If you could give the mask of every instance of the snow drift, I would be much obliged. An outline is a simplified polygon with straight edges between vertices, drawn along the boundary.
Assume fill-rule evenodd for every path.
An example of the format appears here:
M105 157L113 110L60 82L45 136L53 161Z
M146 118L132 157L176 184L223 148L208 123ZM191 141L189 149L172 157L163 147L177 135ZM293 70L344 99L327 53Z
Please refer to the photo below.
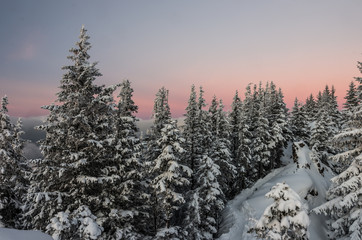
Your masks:
M221 233L220 240L249 239L257 239L256 235L247 233L254 223L251 219L259 219L262 215L267 206L271 204L273 200L265 198L265 194L276 184L285 182L299 195L303 202L310 210L320 205L325 202L325 194L328 189L330 184L330 180L333 176L333 172L326 166L323 163L312 161L311 156L312 152L304 142L297 142L289 145L284 154L283 162L287 164L286 166L276 169L266 176L255 183L253 187L244 190L231 201L227 205L223 214L223 220L221 226ZM327 239L326 232L326 217L309 212L310 224L309 229L310 239L317 240ZM324 169L322 173L319 169Z

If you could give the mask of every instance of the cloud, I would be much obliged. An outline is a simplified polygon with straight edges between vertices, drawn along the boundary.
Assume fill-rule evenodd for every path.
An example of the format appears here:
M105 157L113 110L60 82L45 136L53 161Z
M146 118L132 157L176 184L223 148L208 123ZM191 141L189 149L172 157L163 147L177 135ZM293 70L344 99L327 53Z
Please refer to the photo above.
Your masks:
M15 60L29 60L33 59L36 55L36 48L34 44L30 43L26 43L19 47L19 49L10 55L10 59Z

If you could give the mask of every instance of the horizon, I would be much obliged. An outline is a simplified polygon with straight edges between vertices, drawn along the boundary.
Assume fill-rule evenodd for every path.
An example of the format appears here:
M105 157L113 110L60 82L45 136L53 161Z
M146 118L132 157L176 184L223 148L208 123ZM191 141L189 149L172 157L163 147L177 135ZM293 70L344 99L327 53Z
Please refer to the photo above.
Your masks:
M69 49L75 46L81 26L85 24L92 46L90 53L90 62L99 62L98 67L103 76L96 80L97 84L114 85L125 79L129 79L134 90L134 100L139 109L137 117L147 120L151 117L155 95L163 85L170 91L169 100L172 115L175 119L184 115L192 83L197 87L204 86L206 103L210 103L213 95L224 101L225 109L229 111L236 89L243 100L246 86L250 83L273 82L282 89L287 107L291 110L296 96L302 103L312 92L314 96L326 86L334 85L340 110L345 101L344 97L351 81L361 75L356 66L358 61L362 61L362 34L359 30L359 10L362 6L362 2L356 1L343 2L336 0L326 0L295 2L283 1L272 2L264 0L259 2L251 1L195 1L172 2L158 0L151 3L147 1L103 2L81 0L76 2L69 1L53 2L42 0L31 2L23 0L15 1L5 0L0 11L0 32L2 36L0 40L0 80L1 84L0 97L7 95L9 99L9 115L17 117L27 117L46 116L48 112L40 107L54 103L63 73L61 67L69 63L67 59Z
M12 108L10 100L9 102L8 108L10 117L15 119L22 118L20 119L39 120L45 120L48 115L47 113L40 115L41 114L36 115L30 114L31 115L11 114ZM185 118L187 104L185 104L185 111L175 115L172 111L172 103L170 103L171 114L173 119L177 120ZM138 112L134 114L139 120L143 121L147 121L152 120L152 110L149 117L146 117L143 116ZM344 95L341 100L337 94L338 109L341 110L343 109L343 105L345 102ZM222 100L224 105L224 111L228 113L231 111L231 106L232 100L229 105L225 105L224 99L218 97L218 100ZM294 101L288 103L284 100L286 104L287 109L289 113L291 112L293 107L295 98L294 97ZM314 93L309 93L306 98L312 94L315 101L318 91L323 92L324 87ZM206 99L206 105L205 109L207 110L210 105L213 95L209 98L211 99ZM238 95L243 102L244 99L244 92L238 91ZM298 97L298 101L304 105L306 99L299 99ZM114 94L114 97L116 104L118 99L116 96L118 94ZM49 105L53 103L60 103L53 100ZM330 91L333 85L328 85L330 87ZM151 108L149 109L153 109L153 100ZM264 82L262 86L265 87L265 83ZM283 96L285 94L282 88ZM49 110L45 110L41 112L46 112ZM9 100L9 96L5 95ZM198 95L198 89L196 89L197 93ZM205 95L208 95L205 91ZM232 97L234 97L235 91ZM136 101L135 104L138 106ZM187 103L188 97L186 101ZM279 86L276 87L279 88ZM348 84L349 85L350 81Z

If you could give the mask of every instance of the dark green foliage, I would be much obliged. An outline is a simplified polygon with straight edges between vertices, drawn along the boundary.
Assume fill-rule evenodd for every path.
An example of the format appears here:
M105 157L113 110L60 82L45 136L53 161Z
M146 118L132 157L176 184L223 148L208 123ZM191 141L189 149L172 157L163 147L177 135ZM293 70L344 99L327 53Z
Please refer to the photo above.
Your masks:
M22 228L22 223L20 220L22 212L21 207L23 203L23 196L26 192L26 188L28 184L24 177L25 165L25 160L21 153L23 146L23 141L20 137L21 133L21 123L19 120L18 125L14 126L10 121L7 108L8 103L8 99L6 96L2 98L2 105L0 111L0 218L0 224L5 227L14 228Z

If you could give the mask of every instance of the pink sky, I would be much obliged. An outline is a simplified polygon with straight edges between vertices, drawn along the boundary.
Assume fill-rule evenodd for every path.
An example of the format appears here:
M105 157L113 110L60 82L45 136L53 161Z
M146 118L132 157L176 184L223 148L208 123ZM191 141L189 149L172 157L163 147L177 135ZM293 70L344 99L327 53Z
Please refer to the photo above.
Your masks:
M360 12L362 1L318 0L308 1L219 1L215 0L201 1L131 1L107 2L79 0L71 4L64 2L41 1L37 3L26 1L15 1L5 0L0 11L0 17L7 20L0 21L0 96L8 94L10 115L27 117L45 115L47 111L41 110L41 106L51 104L56 98L55 94L63 73L61 67L69 63L66 58L68 51L77 40L81 24L85 25L91 38L91 61L99 61L98 67L103 75L96 83L109 85L118 83L125 79L129 79L134 89L134 99L139 108L138 116L146 119L151 116L155 94L164 85L170 92L169 101L174 118L182 116L185 112L191 85L204 87L206 101L210 102L214 94L223 100L227 111L237 90L243 99L246 86L250 83L273 81L277 86L282 88L287 106L291 109L295 97L302 101L312 93L316 95L326 84L335 86L339 104L344 102L343 98L350 82L360 74L356 67L357 61L362 60L362 33L360 29Z

